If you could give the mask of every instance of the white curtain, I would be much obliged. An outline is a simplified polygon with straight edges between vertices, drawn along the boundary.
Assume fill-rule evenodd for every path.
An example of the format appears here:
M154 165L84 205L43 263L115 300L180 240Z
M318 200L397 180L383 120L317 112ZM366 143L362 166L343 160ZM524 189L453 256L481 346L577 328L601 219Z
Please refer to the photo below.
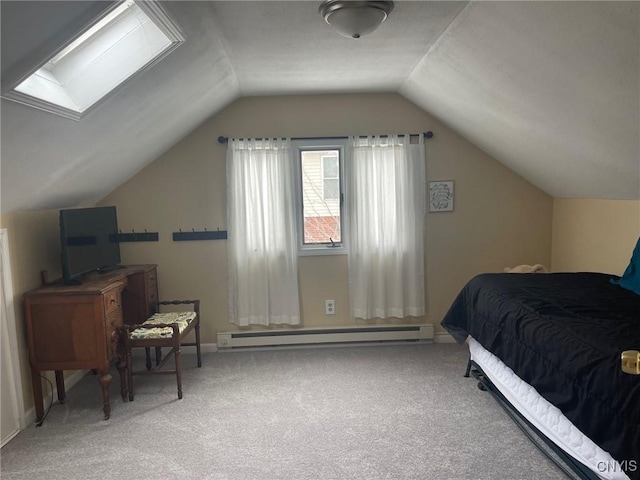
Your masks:
M230 139L227 154L227 189L229 296L230 321L241 326L253 324L300 324L300 313L297 274L297 249L294 201L294 188L292 148L290 140L240 140Z
M425 161L424 142L421 134L419 144L411 144L408 136L349 138L346 162L347 173L349 265L350 298L353 317L362 319L416 316L424 316L424 252L425 178Z

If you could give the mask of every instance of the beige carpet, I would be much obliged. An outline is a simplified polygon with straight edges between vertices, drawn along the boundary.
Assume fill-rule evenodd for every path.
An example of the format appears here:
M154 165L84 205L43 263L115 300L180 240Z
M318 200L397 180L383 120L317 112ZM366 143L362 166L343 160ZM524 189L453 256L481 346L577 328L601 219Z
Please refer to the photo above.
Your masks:
M261 480L294 479L343 480L352 479L562 479L565 474L536 449L488 394L479 390L474 379L463 377L467 356L467 347L453 344L418 345L325 348L204 354L202 369L195 368L195 357L184 355L183 400L177 400L174 376L135 377L136 395L134 402L123 403L119 396L116 371L112 388L112 419L102 421L100 395L96 378L89 375L68 392L65 405L55 404L42 428L26 428L0 452L2 480L109 479L212 479Z

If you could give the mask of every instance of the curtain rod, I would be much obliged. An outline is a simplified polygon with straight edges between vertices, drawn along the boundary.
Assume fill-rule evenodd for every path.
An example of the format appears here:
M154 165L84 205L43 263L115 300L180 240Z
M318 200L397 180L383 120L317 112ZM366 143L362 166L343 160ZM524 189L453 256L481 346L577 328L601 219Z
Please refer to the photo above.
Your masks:
M291 140L326 140L341 139L345 139L350 138L347 136L331 136L327 137L292 137ZM228 143L228 137L220 136L219 135L218 140L219 144L224 144ZM428 131L424 133L425 138L430 139L434 135L432 131ZM411 136L416 136L422 134L408 134ZM263 138L257 138L254 140L266 140ZM366 138L366 135L361 135L360 138ZM386 137L389 135L379 135L382 137ZM403 133L399 135L404 135Z

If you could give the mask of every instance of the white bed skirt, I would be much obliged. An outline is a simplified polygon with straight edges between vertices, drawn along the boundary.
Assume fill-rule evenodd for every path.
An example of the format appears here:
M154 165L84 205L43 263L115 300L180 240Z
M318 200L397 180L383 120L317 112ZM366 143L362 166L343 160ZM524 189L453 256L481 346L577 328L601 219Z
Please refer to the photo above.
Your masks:
M597 474L603 480L629 480L629 478L609 453L603 450L579 430L563 415L561 411L546 400L531 386L521 379L499 359L480 345L475 339L469 337L469 347L471 358L482 370L495 386L518 411L541 432L563 450Z

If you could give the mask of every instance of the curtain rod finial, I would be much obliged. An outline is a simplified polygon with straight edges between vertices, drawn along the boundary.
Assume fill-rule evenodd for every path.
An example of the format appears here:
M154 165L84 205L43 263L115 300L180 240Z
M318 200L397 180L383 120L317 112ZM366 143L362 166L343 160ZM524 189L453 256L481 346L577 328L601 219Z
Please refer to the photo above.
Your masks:
M218 143L220 144L224 144L228 143L228 138L223 136L219 136L218 139Z

